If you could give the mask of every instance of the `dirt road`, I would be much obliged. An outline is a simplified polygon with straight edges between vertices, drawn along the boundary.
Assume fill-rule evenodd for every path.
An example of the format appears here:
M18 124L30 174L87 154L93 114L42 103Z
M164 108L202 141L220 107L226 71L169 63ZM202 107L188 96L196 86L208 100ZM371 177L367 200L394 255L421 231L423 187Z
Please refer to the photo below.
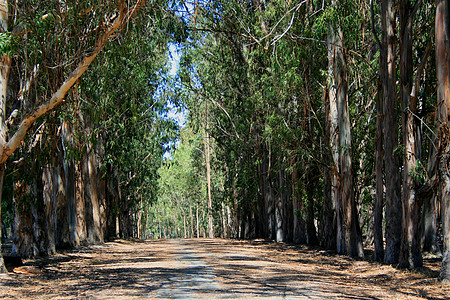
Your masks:
M133 242L121 240L80 250L60 253L50 258L26 261L26 266L18 269L8 278L0 278L0 298L67 299L139 299L143 298L170 299L245 299L260 298L283 299L447 299L450 294L450 286L437 284L436 280L438 265L433 263L419 272L400 271L391 267L363 261L356 261L342 256L332 255L322 251L260 241L246 242L240 241L200 239L188 240L160 240Z

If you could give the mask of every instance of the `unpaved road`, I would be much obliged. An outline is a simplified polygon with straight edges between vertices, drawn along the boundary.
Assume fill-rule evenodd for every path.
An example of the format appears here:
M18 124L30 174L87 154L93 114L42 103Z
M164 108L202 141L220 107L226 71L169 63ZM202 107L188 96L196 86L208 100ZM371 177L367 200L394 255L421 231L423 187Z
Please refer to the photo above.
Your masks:
M363 261L356 261L342 256L332 255L322 251L280 244L268 243L261 241L246 242L215 239L189 239L187 240L158 240L134 242L120 240L80 250L61 253L48 258L26 261L26 267L19 268L8 278L0 277L0 298L29 299L137 299L145 298L156 299L249 299L257 298L290 299L448 299L450 295L450 285L438 285L436 280L438 264L429 263L426 267L418 272L400 271L391 267Z

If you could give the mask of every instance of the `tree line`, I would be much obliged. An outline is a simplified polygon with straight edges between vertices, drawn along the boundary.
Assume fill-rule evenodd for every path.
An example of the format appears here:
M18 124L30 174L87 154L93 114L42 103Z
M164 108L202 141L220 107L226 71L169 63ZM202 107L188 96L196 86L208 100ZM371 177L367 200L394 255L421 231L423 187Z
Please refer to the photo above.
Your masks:
M2 2L4 19L1 37L2 60L1 79L3 107L0 114L3 181L2 215L14 240L15 251L24 256L52 253L58 247L74 247L115 237L196 237L259 238L321 246L350 256L364 257L364 247L374 245L374 260L409 268L422 267L424 251L443 257L440 279L449 281L450 214L448 159L448 120L449 74L448 1L328 1L262 0L200 1L83 1L49 2ZM183 53L177 75L171 78L167 72L167 43L174 43ZM190 119L183 129L167 116L169 102L187 109ZM176 143L170 158L163 158L170 145Z
M198 230L190 209L200 198L190 192L201 187L201 211L206 215L199 217L205 227L199 233L209 237L259 238L316 245L355 257L364 257L364 246L373 245L375 261L413 269L423 266L423 253L428 252L443 258L440 279L449 280L449 251L448 144L448 85L449 67L447 27L448 1L414 1L278 1L261 0L257 1L195 1L189 9L188 38L181 46L183 53L178 79L184 90L179 97L188 109L190 119L185 134L190 132L191 138L182 138L169 170L180 172L179 157L189 154L195 162L203 152L198 181L192 182L191 168L180 177L189 188L181 188L177 197L164 194L168 199L184 199L186 206L175 205L171 208L173 221L167 228L179 228L177 236L194 236ZM172 174L161 182L175 180Z
M151 201L156 195L157 172L169 143L175 138L178 127L174 120L162 117L168 110L163 82L167 79L168 42L183 39L182 22L170 8L170 1L0 1L0 47L2 62L0 69L0 182L2 187L1 210L1 238L7 237L13 240L13 255L28 257L51 255L58 249L72 248L120 237L140 236L137 228L146 222L139 205ZM3 257L0 257L0 273L6 272Z

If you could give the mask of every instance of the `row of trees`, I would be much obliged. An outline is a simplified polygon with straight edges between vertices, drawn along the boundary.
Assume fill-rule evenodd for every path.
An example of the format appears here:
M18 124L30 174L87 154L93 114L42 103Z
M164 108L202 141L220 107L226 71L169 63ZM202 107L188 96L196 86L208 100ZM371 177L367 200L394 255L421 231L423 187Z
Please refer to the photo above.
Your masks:
M179 75L184 91L180 96L189 111L190 121L186 130L198 135L204 143L201 180L192 183L192 169L172 181L188 186L171 190L181 192L177 196L167 193L163 196L186 204L173 204L181 213L172 215L174 221L166 228L190 228L196 232L190 208L200 203L207 216L201 219L209 235L242 238L258 237L323 246L351 256L364 257L363 246L374 244L374 260L409 268L422 267L424 250L443 257L441 280L449 280L450 218L448 191L448 116L449 76L448 1L399 1L397 6L392 0L368 1L281 1L259 0L255 1L197 1L190 6L189 38L182 44L183 54ZM173 161L176 165L182 155L197 162L201 146L188 139L182 139ZM190 236L185 230L179 230L178 236ZM208 217L215 219L212 225L207 223ZM194 192L199 187L203 194Z
M0 1L2 31L0 35L1 64L0 73L0 181L3 185L1 214L14 241L15 252L23 256L50 254L58 247L76 247L85 243L96 243L112 237L181 237L218 236L240 238L262 238L322 246L350 256L363 257L363 245L375 244L375 260L410 268L421 267L423 250L443 255L441 280L449 280L450 216L448 193L448 119L449 74L448 1L429 2L391 1L295 1L291 0L223 1L117 1ZM189 122L180 134L179 146L170 159L163 160L163 154L177 135L177 124L167 117L167 97L189 110ZM177 78L167 82L167 43L175 42L183 53Z
M3 235L13 238L13 253L24 257L53 254L57 248L77 247L85 244L100 243L110 238L138 236L146 220L140 208L156 197L157 173L168 144L176 137L178 126L173 120L163 117L168 109L163 84L167 76L167 46L170 41L179 41L185 37L184 23L168 8L173 4L166 1L6 1L0 1L1 22L0 45L2 60L0 67L0 182L2 187L1 211ZM6 272L3 261L0 256L0 273Z

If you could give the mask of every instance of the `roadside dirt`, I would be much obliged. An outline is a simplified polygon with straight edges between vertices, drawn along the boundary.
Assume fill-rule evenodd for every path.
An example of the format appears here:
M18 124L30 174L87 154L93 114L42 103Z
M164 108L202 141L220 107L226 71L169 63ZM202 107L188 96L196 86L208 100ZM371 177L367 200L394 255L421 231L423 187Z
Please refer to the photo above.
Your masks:
M442 285L437 282L440 264L438 260L426 259L424 268L417 271L407 271L367 261L360 261L319 250L298 246L260 241L242 241L215 239L188 239L182 240L116 241L74 251L61 252L51 257L24 261L25 265L15 269L8 277L0 276L0 298L13 299L136 299L144 298L179 299L249 299L253 298L292 299L450 299L450 285Z

